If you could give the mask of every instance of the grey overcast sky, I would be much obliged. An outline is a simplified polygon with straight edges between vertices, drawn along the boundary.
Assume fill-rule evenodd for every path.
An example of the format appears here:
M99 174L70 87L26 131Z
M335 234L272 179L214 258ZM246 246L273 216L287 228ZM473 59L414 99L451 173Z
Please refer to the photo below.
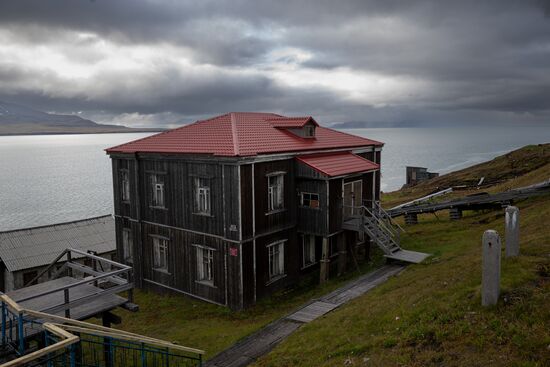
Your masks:
M550 123L550 0L448 0L403 1L329 0L263 1L259 0L201 1L165 0L0 0L0 99L58 113L79 113L98 122L139 126L180 124L227 111L264 111L313 116L323 123L360 122L383 124L458 123Z

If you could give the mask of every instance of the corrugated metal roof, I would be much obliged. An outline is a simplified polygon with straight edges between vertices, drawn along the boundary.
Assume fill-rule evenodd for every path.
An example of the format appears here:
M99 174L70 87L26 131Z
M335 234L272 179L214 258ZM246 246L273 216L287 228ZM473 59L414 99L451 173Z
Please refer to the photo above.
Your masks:
M378 164L349 152L342 153L321 154L309 155L305 155L295 158L320 172L330 177L333 177L353 173L371 171L379 168Z
M0 258L10 272L42 266L50 264L61 252L68 248L73 248L86 251L91 250L101 254L114 251L116 247L114 218L110 215L71 222L4 232L0 232Z
M286 118L282 116L270 113L241 113L230 113L205 120L164 132L107 149L107 153L134 153L138 152L161 153L180 153L211 154L221 156L251 156L262 154L293 152L339 148L346 148L372 146L380 146L384 143L319 126L316 130L314 138L302 138L282 128L276 127L275 121L279 121L280 127L303 126L311 117Z

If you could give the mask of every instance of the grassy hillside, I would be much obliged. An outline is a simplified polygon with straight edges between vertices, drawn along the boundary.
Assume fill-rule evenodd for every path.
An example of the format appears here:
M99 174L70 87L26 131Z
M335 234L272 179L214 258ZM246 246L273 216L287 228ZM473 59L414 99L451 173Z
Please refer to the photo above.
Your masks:
M521 257L502 260L501 296L497 307L481 308L480 284L481 280L481 236L486 229L495 229L504 237L504 211L482 212L465 212L465 219L451 223L445 216L422 215L418 225L406 227L407 233L403 239L403 247L433 254L425 263L410 266L401 274L364 296L300 329L272 352L257 362L259 366L550 366L550 195L519 202L521 230ZM478 181L480 176L503 182L483 189L490 192L532 184L550 178L550 145L528 147L474 167L444 176L414 188L385 195L391 205L429 193L438 186L463 184L465 180Z
M356 276L371 271L383 263L382 256L378 256L373 262L362 264L360 271L351 272L341 277L333 279L323 286L318 285L318 273L314 273L295 288L279 292L268 298L260 300L257 305L244 311L234 312L225 307L204 302L181 295L161 295L151 292L135 290L135 302L140 306L140 312L133 313L117 308L116 313L122 317L123 323L114 327L141 334L170 341L174 341L178 344L206 350L206 359L229 347L236 342L271 322L289 313L296 308L312 299L330 292Z
M485 183L491 185L465 190L460 190L440 198L437 200L446 200L454 197L463 196L481 191L488 192L498 192L520 187L550 179L550 144L541 144L528 146L498 157L490 161L483 163L458 171L447 174L431 180L426 181L415 186L397 191L383 194L382 200L384 207L389 208L446 188L464 185L476 185L482 177L485 177Z

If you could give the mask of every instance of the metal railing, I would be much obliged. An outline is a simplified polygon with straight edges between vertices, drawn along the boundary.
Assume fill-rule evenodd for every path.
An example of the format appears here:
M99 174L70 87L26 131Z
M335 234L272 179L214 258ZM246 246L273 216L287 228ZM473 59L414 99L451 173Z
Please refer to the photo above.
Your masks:
M3 293L0 297L2 304L2 347L7 348L15 343L14 355L16 358L1 365L3 367L27 366L69 367L116 367L120 366L153 367L159 366L170 367L181 367L201 366L204 351L177 345L169 342L124 331L23 308ZM30 348L32 340L37 346L36 350Z
M88 302L100 295L114 294L127 291L131 303L133 286L132 279L132 267L112 261L102 257L75 249L69 248L61 253L51 264L42 271L25 286L28 286L33 284L44 275L48 273L48 278L54 278L66 271L71 278L75 272L83 273L82 280L33 294L23 298L19 298L18 302L28 301L59 292L63 292L63 302L60 302L43 311L53 313L64 311L67 318L70 318L70 309ZM71 297L71 289L88 284L92 284L98 289L94 292L80 297ZM93 267L82 264L75 260L89 259L92 263ZM52 276L52 271L65 256L66 260L56 272ZM101 283L101 287L97 286Z
M357 213L349 217L359 220L358 224L361 230L366 230L369 235L383 250L386 254L390 254L395 250L400 249L399 243L401 230L397 227L394 227L391 222L384 220L374 203L372 208L370 208L364 205L361 206L347 207L351 213Z

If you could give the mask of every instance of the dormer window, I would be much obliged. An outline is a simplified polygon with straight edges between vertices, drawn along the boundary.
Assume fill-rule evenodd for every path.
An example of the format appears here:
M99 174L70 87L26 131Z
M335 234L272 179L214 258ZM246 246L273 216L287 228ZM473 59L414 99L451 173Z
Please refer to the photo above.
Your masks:
M278 129L285 130L290 133L298 137L303 138L315 138L315 129L319 126L317 122L310 116L303 117L279 117L266 120L274 127Z
M315 126L311 125L307 125L303 127L304 137L314 137L315 135Z

